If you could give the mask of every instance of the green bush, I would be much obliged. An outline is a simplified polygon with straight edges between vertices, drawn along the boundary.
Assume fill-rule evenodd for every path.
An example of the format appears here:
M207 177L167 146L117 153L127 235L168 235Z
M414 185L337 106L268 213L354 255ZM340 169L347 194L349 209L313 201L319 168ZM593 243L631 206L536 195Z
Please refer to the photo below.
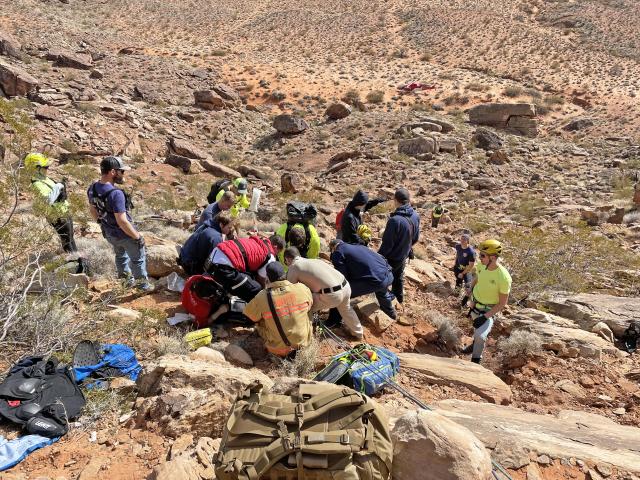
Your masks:
M380 90L375 90L370 92L369 92L366 97L366 101L369 103L375 104L379 104L383 102L384 98L384 92Z
M513 98L522 95L523 91L522 87L518 86L509 86L504 89L503 94L508 97Z
M606 237L597 235L588 227L581 225L574 228L572 232L565 233L557 232L546 232L539 229L513 229L504 233L501 238L505 246L504 260L513 278L512 293L516 301L524 299L532 294L542 294L552 291L583 292L588 290L592 282L601 280L615 270L626 270L640 267L640 255L625 249L614 241ZM629 284L621 286L635 290L637 281L634 276Z

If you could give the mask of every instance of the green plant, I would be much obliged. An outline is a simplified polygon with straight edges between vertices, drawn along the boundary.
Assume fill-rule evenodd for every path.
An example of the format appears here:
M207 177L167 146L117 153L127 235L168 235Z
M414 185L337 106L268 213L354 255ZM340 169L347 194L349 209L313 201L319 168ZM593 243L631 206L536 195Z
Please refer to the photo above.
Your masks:
M541 336L535 333L522 330L515 330L508 338L501 340L498 344L498 349L506 359L511 359L525 357L531 357L542 352L542 348L543 342Z
M513 279L512 294L517 302L533 294L542 294L552 291L580 292L588 290L592 282L600 278L603 274L619 269L639 268L640 264L640 255L623 248L613 240L603 236L594 235L593 229L581 224L574 227L572 232L565 233L557 232L551 233L538 229L521 228L508 230L500 237L505 245L504 259L510 270ZM637 288L637 280L631 280L624 287L632 289Z
M522 95L523 91L522 87L516 86L509 86L504 89L503 94L504 95L511 98L517 97L521 95Z
M481 92L486 91L490 88L488 86L479 82L472 82L466 85L466 89L477 92Z
M378 104L383 102L384 98L384 92L380 90L376 90L369 92L366 96L366 101L369 103L374 104Z

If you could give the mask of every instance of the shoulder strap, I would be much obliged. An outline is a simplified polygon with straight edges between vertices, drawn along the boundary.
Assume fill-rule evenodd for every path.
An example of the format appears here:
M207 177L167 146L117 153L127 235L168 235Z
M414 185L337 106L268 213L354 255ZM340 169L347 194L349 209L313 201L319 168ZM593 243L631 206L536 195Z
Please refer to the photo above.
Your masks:
M291 344L286 335L283 328L275 307L272 295L272 291L269 287L266 292L268 302L269 306L274 322L283 341L287 346L291 347Z
M398 215L399 217L403 219L408 223L411 234L411 240L413 243L414 231L414 226L410 219L407 217L400 215Z
M249 273L249 261L246 250L245 249L241 242L237 239L232 239L233 243L236 245L240 252L243 258L245 265L245 271Z

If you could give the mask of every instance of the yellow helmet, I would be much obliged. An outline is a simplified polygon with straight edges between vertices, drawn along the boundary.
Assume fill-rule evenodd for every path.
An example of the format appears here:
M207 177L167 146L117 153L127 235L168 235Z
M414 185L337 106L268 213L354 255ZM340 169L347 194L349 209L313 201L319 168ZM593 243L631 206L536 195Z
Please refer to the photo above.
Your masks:
M48 167L51 163L49 158L42 154L38 153L30 153L25 157L24 162L25 167L30 169L34 169L37 167Z
M489 239L484 241L479 244L478 249L480 252L489 255L494 255L499 256L502 252L502 244L497 240L493 239Z
M357 229L356 233L360 238L366 242L370 241L372 234L370 227L364 224L361 224Z

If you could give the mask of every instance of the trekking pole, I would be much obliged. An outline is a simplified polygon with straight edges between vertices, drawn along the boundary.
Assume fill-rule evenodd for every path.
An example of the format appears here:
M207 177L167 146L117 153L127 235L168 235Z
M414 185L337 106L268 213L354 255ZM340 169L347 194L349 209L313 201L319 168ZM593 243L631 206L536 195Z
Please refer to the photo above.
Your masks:
M398 392L419 407L428 411L432 411L434 410L416 396L399 385L394 381L390 379L385 382L385 385L390 387ZM324 334L336 343L338 347L342 349L351 350L351 345L332 331L322 321L318 320L319 327ZM491 460L493 468L492 473L495 480L500 480L496 473L497 472L505 476L507 480L512 480L512 478L504 468L497 462L492 459ZM369 360L358 352L354 352L353 355L360 360ZM365 368L371 372L376 373L370 368L370 364L365 362Z

